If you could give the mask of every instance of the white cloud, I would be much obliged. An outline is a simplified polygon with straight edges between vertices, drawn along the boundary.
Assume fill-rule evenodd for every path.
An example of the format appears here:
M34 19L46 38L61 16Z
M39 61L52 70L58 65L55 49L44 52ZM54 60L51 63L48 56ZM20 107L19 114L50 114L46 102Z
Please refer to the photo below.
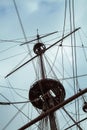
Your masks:
M26 6L26 7L29 12L29 13L33 13L37 11L39 7L39 3L35 1L32 0L32 1L27 2L25 6Z
M18 8L19 9L21 9L26 10L27 8L27 12L28 10L31 14L32 13L38 10L39 6L39 1L33 0L25 0L25 3L24 0L21 0L21 2L19 1L15 1ZM9 1L5 0L0 0L0 11L6 11L10 8L12 9L13 8L14 4L13 1L7 0ZM3 12L1 12L1 13L2 13ZM11 7L12 7L12 8L11 8Z
M8 1L7 3L6 0L0 0L0 15L4 15L8 14L11 10L12 2Z
M9 2L10 4L9 0L7 3L6 0L0 0L0 7L9 7Z

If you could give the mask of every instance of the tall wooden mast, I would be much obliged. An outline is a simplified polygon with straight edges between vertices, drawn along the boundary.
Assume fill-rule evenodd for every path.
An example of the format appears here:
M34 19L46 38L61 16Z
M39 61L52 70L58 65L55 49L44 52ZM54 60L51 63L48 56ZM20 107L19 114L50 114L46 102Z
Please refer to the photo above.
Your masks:
M42 109L43 112L45 112L51 108L55 106L55 104L56 104L64 100L65 95L65 91L64 88L60 82L53 79L50 79L46 78L45 72L44 69L45 69L43 59L43 55L46 49L45 45L39 41L39 35L37 35L38 42L35 45L33 49L35 54L37 54L40 62L41 75L41 79L33 84L29 92L29 97L30 101L34 100L36 101L32 103L34 106L40 109ZM55 116L53 111L52 113L50 113L48 117L49 117L50 126L50 130L59 130L59 128L57 128L57 126ZM53 92L54 94L54 96L50 93Z

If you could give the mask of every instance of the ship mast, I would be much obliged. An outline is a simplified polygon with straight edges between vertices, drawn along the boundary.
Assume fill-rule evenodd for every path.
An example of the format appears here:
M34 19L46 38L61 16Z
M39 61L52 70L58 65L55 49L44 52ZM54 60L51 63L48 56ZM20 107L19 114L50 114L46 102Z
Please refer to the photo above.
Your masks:
M37 42L35 46L34 47L34 52L38 55L39 55L40 64L41 72L41 78L44 79L45 79L44 65L43 62L43 53L44 53L46 48L44 44L42 42L41 44L39 40L40 38L38 33L37 36Z
M37 101L32 103L34 106L40 109L42 109L42 112L45 112L51 108L55 106L55 104L56 104L64 100L65 95L65 91L64 88L60 82L55 80L46 78L45 71L45 69L43 59L43 55L46 49L45 45L41 42L40 43L40 38L38 34L37 35L37 43L35 44L33 49L35 54L38 55L40 66L41 72L40 70L41 75L41 79L39 80L35 83L34 83L29 91L29 97L30 101L35 100ZM55 116L53 111L52 113L51 113L48 115L50 124L50 130L59 130L59 128L57 128L57 126ZM55 96L54 96L50 93L53 92ZM37 100L36 99L37 99L39 100Z
M45 79L46 78L44 70L43 56L43 52L44 53L46 48L44 44L42 43L40 43L39 39L39 35L37 34L38 43L34 46L34 52L39 55L40 65L41 71L41 75L42 79ZM58 129L57 128L57 127L55 119L54 112L53 112L49 114L50 127L51 129L49 130L60 130ZM44 108L49 109L52 103L54 106L54 103L52 99L51 100L52 96L51 98L50 93L48 93L49 95L48 94L50 101L49 99L48 103L45 102L46 100L44 97L44 101L45 103L44 102L43 108L43 112L44 110ZM40 91L42 91L42 95L44 95L43 92L43 90ZM37 52L37 50L38 50L38 51ZM41 89L42 89L42 88L41 87ZM45 109L45 111L46 111L46 110Z

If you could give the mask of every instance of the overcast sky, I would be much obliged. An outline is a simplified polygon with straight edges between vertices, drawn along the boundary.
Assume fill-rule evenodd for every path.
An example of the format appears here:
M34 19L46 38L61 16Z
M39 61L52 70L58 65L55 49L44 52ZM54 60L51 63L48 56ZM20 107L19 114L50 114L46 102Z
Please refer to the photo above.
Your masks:
M20 101L27 100L28 98L28 93L30 86L36 79L36 78L32 62L19 70L6 79L4 77L13 69L21 63L23 63L32 57L29 55L27 58L28 50L28 49L26 45L22 46L20 46L21 42L25 41L22 29L15 9L13 0L0 0L0 87L0 93L5 96L0 96L1 101ZM59 33L54 35L54 36L44 39L41 40L44 42L49 41L49 45L52 42L56 42L54 41L56 40L52 41L52 38L60 37L63 29L64 20L64 16L65 0L15 0L21 20L25 34L27 38L27 40L30 40L36 38L37 32L37 28L40 35L50 33L55 31L59 31ZM75 26L77 27L81 27L81 36L79 41L78 39L77 45L80 46L82 45L81 41L83 42L84 46L87 46L87 16L86 18L87 12L87 0L75 0ZM0 129L4 128L5 125L10 121L17 111L13 106L0 106ZM86 47L84 53L83 51L84 49L77 51L79 52L78 57L79 58L78 62L78 73L79 75L83 74L87 74L87 51ZM4 130L15 130L27 122L27 118L20 114L16 118L7 128L3 129ZM47 53L48 57L53 61L55 60L56 53L58 47L54 48L54 49ZM65 49L66 53L65 55L69 55L65 63L67 63L67 66L65 66L67 73L69 68L68 59L71 63L71 59L70 52L67 47L67 49ZM70 24L69 21L69 8L67 3L67 10L66 31L70 32L69 31ZM86 87L87 87L87 85L86 81L87 77L83 78L81 78L79 82L82 89ZM24 108L24 112L31 115L32 109L33 111L32 105L30 109L28 105ZM69 92L69 86L65 82L66 88L64 89L68 90L67 95L69 96L73 94L72 89ZM29 47L32 53L34 43L29 43ZM20 42L7 42L1 40L15 40ZM58 57L59 62L61 62L61 57ZM22 108L22 105L19 105L18 108ZM60 74L59 72L59 78L62 78ZM66 46L67 40L66 39L64 46L65 44ZM58 66L60 70L61 70L61 66ZM29 108L29 112L26 112L28 108ZM5 88L10 86L10 89ZM13 90L12 88L19 88ZM19 90L17 89L23 89L23 91ZM48 42L46 44L48 47ZM70 74L70 70L69 75L71 76ZM67 0L68 3L69 0ZM34 55L33 52L32 55ZM35 64L36 66L36 61ZM67 76L68 78L68 73Z

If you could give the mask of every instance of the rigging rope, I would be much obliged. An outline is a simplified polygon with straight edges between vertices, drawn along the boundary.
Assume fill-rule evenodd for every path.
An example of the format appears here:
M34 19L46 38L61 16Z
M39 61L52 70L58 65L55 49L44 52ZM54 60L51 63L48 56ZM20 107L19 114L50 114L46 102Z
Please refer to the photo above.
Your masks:
M14 45L10 47L9 47L6 49L0 51L0 53L2 53L8 51L10 49L17 47L19 45Z
M65 9L64 13L65 11L64 18L64 23L63 28L62 39L64 37L65 29L66 21L66 17L67 5L67 0L65 0ZM61 48L62 60L62 65L63 77L64 79L64 63L63 50L63 45L62 47L63 39L61 42Z
M80 39L82 45L84 56L87 63L87 57L84 44L81 37L80 32L78 32Z
M62 110L60 110L61 113L66 122L66 123L62 128L61 130L63 130L68 123L68 126L70 126L70 122L69 124L70 120L67 120L66 116L63 114ZM71 130L72 130L72 129L71 128Z
M4 127L4 128L1 129L4 130L10 125L10 124L18 115L23 108L24 108L26 104L24 104L17 112L8 122Z
M25 54L26 52L24 50L24 52L13 55L2 59L0 59L0 62L6 60L19 56ZM24 59L25 59L25 58L24 57Z
M12 104L17 110L21 112L24 116L30 120L32 120L24 113L22 113L24 112L20 110L16 105ZM9 102L10 102L10 100L6 98L3 94L0 93L1 96Z
M28 99L27 98L17 92L14 88L9 80L10 79L7 79L8 83L14 92L20 97L24 99ZM10 88L10 90L11 90L11 89Z
M17 103L15 102L11 104L19 111L12 117L12 118L4 127L2 130L5 130L7 127L11 122L19 113L19 112L24 115L27 119L31 121L31 120L22 110L26 104L26 103L19 109L15 104ZM11 103L9 99L7 99L4 95L0 93L1 96L9 102L7 103ZM35 125L39 128L39 127L36 123ZM27 101L26 100L26 102L27 102ZM20 101L20 103L21 103L21 102ZM23 101L23 103L24 103L24 102Z
M14 5L18 18L21 28L25 41L27 42L27 38L26 35L22 22L20 15L18 10L17 5L15 0L13 0ZM31 58L32 58L32 55L30 51L30 48L27 43L27 47ZM33 60L32 63L35 71L36 77L37 75L37 74L34 62Z

